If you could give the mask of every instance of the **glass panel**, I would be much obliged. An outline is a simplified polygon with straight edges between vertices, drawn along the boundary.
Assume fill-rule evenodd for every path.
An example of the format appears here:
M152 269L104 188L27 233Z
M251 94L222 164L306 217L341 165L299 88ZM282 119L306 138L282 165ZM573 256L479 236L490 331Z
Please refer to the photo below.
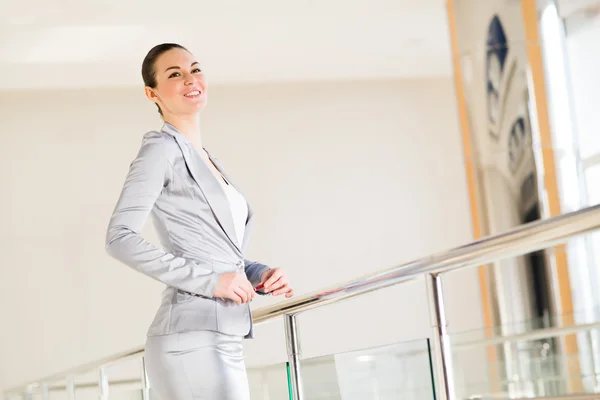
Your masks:
M109 400L142 400L141 361L140 357L121 361L105 369L109 384ZM94 370L74 377L75 393L76 400L98 400L100 397L99 382L99 370ZM61 381L49 385L49 400L69 400L66 381Z
M302 360L302 370L303 388L307 399L315 400L326 399L337 399L352 400L375 399L381 400L394 399L401 393L403 400L419 400L434 399L432 368L429 342L425 339L413 342L401 343Z
M247 370L250 389L250 398L260 400L284 400L289 398L288 376L287 363L282 363L274 365L249 368Z
M499 326L492 329L451 334L457 398L484 397L494 397L510 399L543 396L560 396L585 393L600 393L600 313L598 307L573 314L529 320L507 326ZM568 333L556 330L552 333L530 336L534 332L544 328L569 327ZM486 375L483 379L475 381L469 378L474 369L484 370ZM569 325L563 321L574 321L589 320L589 315L596 315L595 322ZM473 357L474 353L480 357L476 362Z
M288 382L286 364L282 363L263 367L255 367L247 369L251 398L258 400L283 400L289 398ZM124 380L118 381L111 379L110 392L109 400L142 400L141 381L128 381ZM150 400L162 400L161 398L150 389ZM90 399L98 400L97 393L95 397L90 397ZM80 400L80 395L78 390L77 396L77 400Z
M105 369L109 382L109 400L142 400L142 362L141 357L119 362Z
M131 389L127 390L123 389L118 390L110 393L109 400L142 400L142 389Z
M99 371L95 370L87 373L83 375L76 376L74 380L75 388L75 396L77 400L91 400L93 399L98 400L100 397L100 393L98 385L99 379ZM65 400L67 397L65 392L65 394Z
M48 400L68 400L67 392L66 390L67 386L66 381L58 381L60 382L51 383L48 387Z

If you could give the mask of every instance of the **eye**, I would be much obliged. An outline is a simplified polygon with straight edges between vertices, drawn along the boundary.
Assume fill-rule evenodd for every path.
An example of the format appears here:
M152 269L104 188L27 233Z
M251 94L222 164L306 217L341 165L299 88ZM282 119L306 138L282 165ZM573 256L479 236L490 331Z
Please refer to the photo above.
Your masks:
M203 71L199 68L194 68L192 71L192 73L200 73Z
M170 76L169 74L169 79L180 75L179 72L176 72L172 73Z

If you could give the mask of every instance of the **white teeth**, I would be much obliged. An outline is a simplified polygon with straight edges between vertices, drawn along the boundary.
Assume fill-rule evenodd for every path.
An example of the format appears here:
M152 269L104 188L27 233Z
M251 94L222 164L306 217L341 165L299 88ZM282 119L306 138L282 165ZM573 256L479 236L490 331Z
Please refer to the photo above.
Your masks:
M195 91L185 94L185 96L190 97L199 95L201 93L198 91Z

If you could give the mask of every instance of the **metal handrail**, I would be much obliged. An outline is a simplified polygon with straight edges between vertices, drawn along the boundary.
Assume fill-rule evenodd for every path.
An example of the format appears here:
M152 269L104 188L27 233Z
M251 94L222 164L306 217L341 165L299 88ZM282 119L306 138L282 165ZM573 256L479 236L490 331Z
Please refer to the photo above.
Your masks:
M433 255L339 285L278 304L253 311L253 320L257 325L282 316L289 321L286 325L296 329L295 315L311 309L423 277L429 278L428 284L430 289L430 306L437 337L436 346L439 351L438 360L438 383L443 386L450 385L448 371L444 369L450 367L448 348L443 339L449 336L445 330L445 314L441 286L440 274L457 269L480 266L502 259L518 256L564 243L568 239L600 228L600 204L577 211L522 225L500 234L495 235L440 253ZM35 381L34 385L58 380L105 367L123 359L138 356L144 351L143 347L138 347L130 351L121 353ZM288 342L291 367L298 375L294 390L296 398L301 398L298 358L297 338L293 334L294 340ZM9 390L4 393L21 393L33 384L27 384ZM441 394L443 400L450 397L450 387L443 387Z
M386 270L367 275L359 279L289 301L259 309L253 313L253 320L258 323L285 315L293 315L310 309L399 284L403 282L420 278L427 274L440 274L457 269L480 266L502 259L518 256L563 243L567 239L600 228L600 205L597 205L559 216L522 225L501 234L494 235L448 251L433 255Z

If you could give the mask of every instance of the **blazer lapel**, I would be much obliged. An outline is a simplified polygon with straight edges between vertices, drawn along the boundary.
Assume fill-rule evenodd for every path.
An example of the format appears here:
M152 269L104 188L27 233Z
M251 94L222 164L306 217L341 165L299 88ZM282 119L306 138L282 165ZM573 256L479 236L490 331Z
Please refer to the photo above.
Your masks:
M192 177L197 184L207 200L219 224L230 240L241 253L242 244L238 244L228 199L220 184L209 169L209 167L204 163L191 143L171 125L166 122L162 130L174 137L180 148L189 172Z

